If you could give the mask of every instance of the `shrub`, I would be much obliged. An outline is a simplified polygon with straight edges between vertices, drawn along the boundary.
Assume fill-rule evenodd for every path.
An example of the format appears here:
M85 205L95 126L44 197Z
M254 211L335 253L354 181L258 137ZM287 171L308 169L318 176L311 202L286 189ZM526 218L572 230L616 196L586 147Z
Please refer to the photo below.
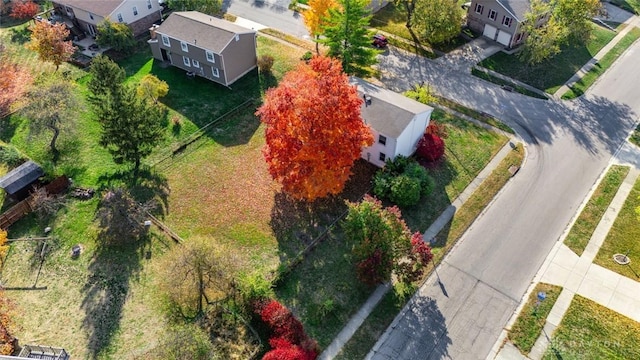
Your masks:
M98 35L96 39L97 44L103 47L111 47L116 51L121 52L133 48L136 43L131 28L123 23L114 23L108 19L106 19L97 25Z
M313 53L310 51L308 51L301 56L301 60L309 62L308 61L313 57Z
M418 85L416 84L413 89L407 91L403 94L406 96L424 104L432 104L437 103L437 98L435 97L431 88L429 85L422 84Z
M438 161L444 155L445 149L444 142L438 135L434 134L425 133L423 137L419 142L417 151L417 155L421 157L430 162Z
M391 201L400 206L412 206L417 204L420 200L421 192L420 181L417 179L404 174L402 174L394 178L392 182L391 189L389 197Z
M10 169L18 166L24 162L25 160L20 154L16 148L12 146L0 146L0 162L5 163Z
M270 73L274 63L274 59L273 56L269 55L261 55L259 58L258 56L257 65L260 73Z
M29 0L27 1L21 1L17 2L12 5L12 10L10 16L15 19L28 19L33 17L37 14L39 10L39 6L35 3Z
M397 156L393 161L389 160L386 163L384 168L380 170L374 175L373 182L373 193L380 198L385 198L401 206L410 206L418 203L420 197L429 195L435 186L435 182L431 176L429 176L427 170L415 161L415 159L402 156Z

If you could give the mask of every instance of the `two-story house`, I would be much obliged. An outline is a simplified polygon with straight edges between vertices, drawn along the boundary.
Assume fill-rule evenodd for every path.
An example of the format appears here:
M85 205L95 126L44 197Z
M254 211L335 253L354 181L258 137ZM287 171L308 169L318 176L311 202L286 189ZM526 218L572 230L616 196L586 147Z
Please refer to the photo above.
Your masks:
M97 25L108 18L113 22L127 24L132 30L134 37L146 32L150 26L161 19L161 9L158 0L53 0L54 7L57 13L72 20L73 24L79 26L85 33L95 37L97 34Z
M433 108L403 95L377 86L357 77L350 77L350 83L357 87L358 94L364 99L361 109L361 115L364 122L370 126L374 139L373 145L363 148L361 157L371 163L379 167L384 167L386 160L392 160L399 155L410 156L416 151L418 143L428 126Z
M530 0L472 0L468 9L467 20L467 24L469 28L477 32L481 33L486 37L498 42L508 48L512 48L522 43L527 35L522 30L522 24L526 18L526 14L531 10L531 4ZM549 19L546 16L538 20L541 24Z
M231 22L195 11L186 12L173 12L161 25L150 28L151 38L148 42L151 48L153 57L161 61L169 62L174 66L185 70L193 75L202 77L228 87L234 82L257 67L256 38L256 31L238 25Z

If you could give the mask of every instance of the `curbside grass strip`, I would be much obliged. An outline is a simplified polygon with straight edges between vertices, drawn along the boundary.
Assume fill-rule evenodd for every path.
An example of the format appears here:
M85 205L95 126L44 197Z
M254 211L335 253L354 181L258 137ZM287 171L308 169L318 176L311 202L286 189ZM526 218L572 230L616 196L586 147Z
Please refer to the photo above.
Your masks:
M630 169L629 166L613 165L598 186L574 223L563 243L579 256L581 256L598 224L628 173Z

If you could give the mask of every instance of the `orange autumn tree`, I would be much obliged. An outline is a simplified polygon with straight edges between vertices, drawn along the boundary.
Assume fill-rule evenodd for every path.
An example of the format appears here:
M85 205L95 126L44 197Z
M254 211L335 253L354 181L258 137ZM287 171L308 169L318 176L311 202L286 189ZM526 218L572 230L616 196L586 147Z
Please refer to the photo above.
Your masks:
M300 63L296 69L286 74L278 87L268 90L263 104L256 113L265 125L266 146L263 151L271 176L282 184L283 190L296 198L310 201L333 194L340 193L351 174L351 168L360 156L362 147L371 145L373 141L371 131L361 118L360 111L362 101L358 95L354 86L350 85L339 61L326 57L316 56L308 64Z
M32 78L27 69L11 62L8 56L2 52L0 52L0 89L3 89L0 92L0 118L2 118L11 112L11 105L23 97L32 81Z
M64 41L69 36L70 32L64 23L50 24L44 21L40 21L30 28L32 32L31 36L31 40L26 47L38 53L40 60L52 62L56 65L56 71L63 62L69 60L75 49L71 41Z
M304 23L309 31L315 38L317 40L323 31L323 27L326 23L326 18L328 15L329 9L337 6L337 2L334 0L309 0L308 4L309 8L303 12ZM316 53L319 54L319 44L316 40Z

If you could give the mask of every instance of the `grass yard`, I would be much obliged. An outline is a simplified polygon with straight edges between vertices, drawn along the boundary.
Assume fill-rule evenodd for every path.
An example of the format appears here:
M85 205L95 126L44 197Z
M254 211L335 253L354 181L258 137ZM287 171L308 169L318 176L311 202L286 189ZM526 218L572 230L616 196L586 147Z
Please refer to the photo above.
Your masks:
M508 339L524 354L528 354L542 332L543 326L562 289L561 287L542 283L538 283L533 290L515 322L508 332ZM537 297L540 292L546 293L546 299L540 303Z
M552 94L560 87L599 51L604 46L615 37L616 33L594 24L591 38L586 45L568 45L563 47L558 55L539 64L531 66L527 65L520 61L516 55L510 55L499 52L477 64L489 69L523 82ZM616 30L620 31L624 25L620 25Z
M131 358L146 353L162 341L167 324L158 302L155 281L155 263L173 244L162 235L152 232L149 241L132 246L107 249L99 245L98 235L100 230L94 218L99 201L97 197L89 201L69 200L54 218L40 219L32 214L11 227L9 238L41 234L45 226L52 226L55 239L48 243L46 259L34 290L40 246L33 242L20 242L13 244L2 277L7 296L19 303L14 319L19 327L15 333L21 344L30 343L63 347L75 358ZM167 140L149 160L159 157L203 126L250 98L258 99L268 87L277 84L277 79L298 63L302 52L270 39L258 37L259 54L269 53L276 58L272 76L249 74L228 89L200 79L188 79L181 70L160 67L149 59L150 53L145 43L134 55L120 62L125 68L131 83L150 72L169 83L170 92L161 102L170 110L167 122ZM210 187L229 174L216 173L209 160L236 154L239 166L251 171L264 169L250 162L262 158L258 150L261 139L253 108L244 107L237 114L223 118L193 146L158 171L141 171L142 178L132 191L141 201L155 195L162 203L162 211L172 216L181 210L180 203L169 197L169 188L178 194L193 177L209 181L203 187ZM100 128L87 104L79 108L75 132L63 133L59 139L60 159L55 165L46 149L48 136L29 136L27 120L15 114L5 119L0 132L0 139L12 145L42 165L46 171L71 176L76 185L100 189L110 185L123 184L126 180L126 170L113 163L111 156L97 144ZM31 69L36 76L51 76L53 66L39 62L34 54L23 47L25 36L22 26L0 28L0 37L11 59ZM226 229L224 234L234 239L241 237L247 246L261 244L265 239L246 222L238 221L236 226ZM64 63L57 73L78 83L77 93L84 99L88 77L84 71ZM190 172L192 168L177 170L175 165L197 148L213 147L215 156L210 151L184 162L190 165L202 165L213 178L207 178ZM259 271L271 265L270 261L278 256L261 261L261 251L247 262L256 261ZM71 259L70 248L81 243L84 251L77 260ZM239 184L246 189L256 187L245 179L244 183L232 182L235 190ZM228 190L208 195L242 195L239 191ZM253 209L236 207L251 217ZM246 172L235 173L242 179ZM272 250L274 242L267 242Z
M514 91L522 94L528 96L541 99L547 99L547 97L541 95L511 81L506 81L500 78L496 77L490 74L472 67L471 74L482 79L498 85L504 86L503 85L512 87Z
M510 166L521 164L524 158L524 147L520 144L511 152L507 156L483 183L479 187L462 207L456 211L453 219L444 230L438 234L433 248L434 260L437 264L454 245L457 240L472 223L479 214L507 182L511 176L508 170ZM369 351L408 300L407 296L412 294L411 289L396 288L385 295L385 296L342 350L336 359L345 360L364 358ZM428 272L433 271L430 266Z
M572 227L564 242L569 248L579 256L581 256L591 237L594 231L625 178L631 168L626 166L614 165L609 170L596 189L582 211Z
M632 279L636 281L640 281L640 268L638 265L640 258L640 229L638 217L636 210L640 205L640 179L638 179L634 185L609 232L594 261L595 263ZM629 265L620 265L613 261L613 255L619 253L626 254L628 250L631 261Z
M623 53L640 37L640 28L634 27L631 31L624 36L610 51L599 60L593 68L589 71L564 94L562 95L562 99L572 99L577 97L583 95L586 90L597 80L599 76L603 74L618 58Z
M564 359L640 359L640 324L609 309L579 295L576 295L562 321L552 336L551 345L544 354L543 359L547 360Z

